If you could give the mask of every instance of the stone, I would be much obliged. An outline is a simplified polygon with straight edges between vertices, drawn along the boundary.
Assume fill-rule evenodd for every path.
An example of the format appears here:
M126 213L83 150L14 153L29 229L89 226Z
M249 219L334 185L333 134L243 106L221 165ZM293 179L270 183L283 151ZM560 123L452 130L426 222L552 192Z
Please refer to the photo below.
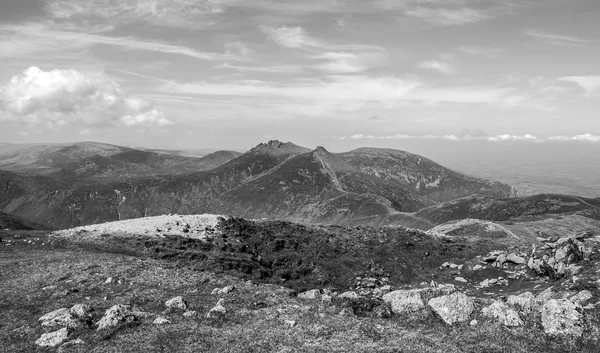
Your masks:
M384 295L383 298L384 302L389 303L394 314L411 313L416 312L425 308L425 305L421 297L421 293L417 290L397 290Z
M504 326L519 326L523 325L523 322L516 311L508 306L504 303L500 301L496 301L488 306L482 309L483 316L496 319Z
M294 320L285 320L284 323L287 327L293 328L296 324L296 321Z
M469 282L464 278L462 277L455 277L454 280L458 282L465 283Z
M50 333L42 334L40 338L34 342L41 347L56 347L68 340L69 336L69 329L65 327L59 330Z
M75 305L69 309L70 313L82 321L90 321L93 317L93 315L94 309L90 306L86 304L77 304Z
M359 296L356 292L352 291L347 291L345 292L344 292L339 295L338 294L338 298L354 299L358 299L359 297Z
M232 285L228 285L230 286L226 286L221 289L221 293L224 294L226 294L234 290L236 288Z
M100 331L101 330L115 327L122 323L129 323L134 322L137 318L131 311L129 305L123 305L117 304L106 310L105 315L99 320L97 330Z
M193 317L197 316L197 311L187 311L183 313L183 316L189 318L189 317Z
M38 319L42 327L59 327L76 328L82 326L81 322L66 308L61 308L46 314Z
M219 299L219 300L216 305L216 306L211 309L210 310L207 315L207 318L217 317L223 315L227 312L226 308L223 305L224 301L223 299Z
M469 324L471 326L476 326L478 324L478 320L474 319L475 320L471 320Z
M519 295L512 295L508 297L507 302L510 306L511 305L520 311L526 314L532 311L534 307L535 303L535 296L530 292L526 292Z
M165 302L165 306L169 308L179 309L186 310L187 308L187 304L183 298L184 297L178 296L177 296Z
M350 308L343 308L339 313L338 315L341 316L350 316L354 315L354 311Z
M593 298L593 294L588 290L583 290L578 293L570 297L571 298L568 299L577 304L583 305L587 303L589 300Z
M301 299L316 300L321 299L322 296L320 290L318 289L311 289L313 290L306 291L302 293L298 294L298 298Z
M105 284L111 284L113 281L113 277L108 277L104 283Z
M463 293L459 292L435 298L429 300L428 304L437 316L439 316L446 324L451 325L458 322L467 321L474 309L474 300Z
M163 325L171 322L166 318L162 316L158 316L153 322L153 324L159 325Z
M484 267L478 264L474 266L473 266L472 270L478 270L483 268Z
M551 299L542 306L541 316L542 326L546 334L554 336L564 336L581 337L583 333L583 328L581 323L582 315L582 309L580 305L565 299Z
M520 265L525 264L527 262L525 258L520 256L513 253L512 253L508 255L507 254L505 261L506 262L508 262Z

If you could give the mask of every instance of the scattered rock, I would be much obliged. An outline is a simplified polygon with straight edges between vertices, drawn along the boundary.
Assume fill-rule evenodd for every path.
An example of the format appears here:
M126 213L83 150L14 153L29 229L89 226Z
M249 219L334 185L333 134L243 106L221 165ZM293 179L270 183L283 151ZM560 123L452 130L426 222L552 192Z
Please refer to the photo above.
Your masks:
M236 288L232 285L231 285L221 288L214 288L212 292L211 293L212 295L225 294L226 294L234 290Z
M297 298L298 297L300 299L307 299L312 300L321 299L322 297L321 291L318 289L314 289L298 294Z
M542 325L546 334L557 336L567 336L580 337L583 333L583 328L580 321L582 317L582 309L580 305L564 299L551 299L543 305L541 314Z
M482 313L484 316L497 319L502 325L509 326L519 326L523 325L523 321L520 318L517 312L508 306L504 303L500 301L495 301L494 303L482 309Z
M522 264L526 264L527 262L527 260L525 258L513 253L507 255L505 261L505 262L509 262L520 265Z
M474 300L463 293L457 292L452 294L430 299L427 304L431 307L435 314L439 316L446 324L451 325L457 322L462 322L468 320L474 309Z
M104 283L105 284L111 284L113 281L113 277L108 277Z
M397 290L387 294L383 296L383 300L391 305L392 311L396 314L412 313L421 310L425 308L425 305L421 297L421 293L417 290Z
M518 309L520 311L526 314L532 311L534 307L535 301L535 296L530 292L526 292L516 296L512 295L508 297L507 303Z
M171 322L166 318L162 316L158 316L153 322L153 324L160 325L166 324Z
M287 326L291 328L295 327L296 323L296 321L292 320L286 320L285 319L284 324Z
M110 308L106 310L105 315L99 320L97 330L100 331L101 330L115 327L122 323L129 323L133 322L137 319L130 309L129 305L115 305Z
M187 304L183 298L184 297L178 296L177 296L165 302L165 306L169 308L187 310Z
M483 268L484 267L478 264L474 266L473 266L472 270L478 270Z
M593 298L593 297L592 293L588 290L583 290L578 293L570 297L571 298L568 299L577 304L583 305L587 303L589 300Z
M40 338L35 342L38 346L43 347L56 347L68 340L69 336L69 329L65 327L59 330L50 333L42 334Z
M82 325L80 321L66 308L62 308L53 311L39 318L38 321L40 321L42 327L58 327L76 328Z
M80 320L85 322L89 321L93 318L93 314L94 310L92 307L86 304L77 304L70 308L69 312Z
M354 311L350 308L346 307L341 310L338 315L341 316L350 316L354 315Z
M197 316L197 311L187 311L183 313L183 316L186 317L193 317Z
M455 277L454 280L458 282L466 283L468 282L465 278L461 277Z
M337 297L339 298L356 299L360 298L359 297L359 296L356 292L352 291L347 291L342 293Z
M207 315L207 318L217 317L223 315L227 312L226 308L223 305L224 301L223 299L219 299L219 300L216 305L216 306L211 309L210 310Z
M471 320L469 324L471 326L476 326L478 324L478 320L474 319L475 320Z

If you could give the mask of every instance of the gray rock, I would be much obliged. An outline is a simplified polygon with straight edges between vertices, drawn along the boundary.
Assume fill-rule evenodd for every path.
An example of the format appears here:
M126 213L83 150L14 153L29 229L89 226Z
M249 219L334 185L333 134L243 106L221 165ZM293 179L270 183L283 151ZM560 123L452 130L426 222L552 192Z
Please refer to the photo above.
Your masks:
M86 304L77 304L70 308L70 313L82 321L88 321L92 319L94 310L92 307Z
M187 310L187 304L183 298L184 297L178 296L177 296L165 302L165 306L169 308L179 309L183 310Z
M42 334L40 338L35 342L38 346L43 347L56 347L68 340L69 336L69 329L65 327L59 330L50 333Z
M510 262L516 264L520 264L518 265L524 264L527 262L525 258L517 255L513 253L512 253L508 255L507 254L505 261L506 262Z
M53 311L39 318L38 320L41 324L42 327L59 327L76 328L82 326L82 323L68 310L70 309L62 308Z
M211 318L216 317L223 315L227 312L226 308L222 305L224 304L224 299L219 299L219 300L216 305L216 306L211 309L210 310L207 315L207 318Z
M301 299L305 299L314 300L321 299L322 296L320 290L318 289L314 289L312 290L311 290L298 294L298 298Z
M425 308L425 305L421 297L421 294L419 290L397 290L386 294L383 296L383 300L391 305L392 311L396 314L412 313L421 310Z
M455 277L454 280L458 282L465 283L469 282L464 278L462 277Z
M153 324L160 325L166 324L171 322L166 318L162 316L158 316L153 322Z
M183 313L183 316L186 317L193 317L197 316L197 311L187 311Z
M429 300L428 304L437 316L439 316L446 324L451 325L458 322L467 321L474 309L474 300L463 293L457 292L455 293L435 298Z
M523 325L523 321L520 318L517 312L508 306L504 303L500 301L496 301L483 309L482 312L483 316L491 318L496 319L503 325L508 326L519 326Z
M520 311L524 313L528 313L532 311L535 305L535 296L530 292L526 292L517 296L513 295L509 296L507 302L510 306L511 305Z
M359 296L356 292L352 291L347 291L342 293L337 297L339 298L356 299L360 298L359 297Z
M136 317L130 309L129 305L114 305L114 306L106 310L105 315L99 320L97 330L100 331L101 330L115 327L122 323L128 323L136 321Z
M478 320L474 319L475 320L471 320L469 324L471 326L476 326L478 324Z
M593 294L588 290L583 290L578 293L570 297L571 298L568 299L577 304L584 305L591 299L593 298Z
M541 315L542 326L546 334L557 336L567 336L580 337L583 333L583 328L581 323L582 315L582 309L580 305L564 299L551 299L543 305Z

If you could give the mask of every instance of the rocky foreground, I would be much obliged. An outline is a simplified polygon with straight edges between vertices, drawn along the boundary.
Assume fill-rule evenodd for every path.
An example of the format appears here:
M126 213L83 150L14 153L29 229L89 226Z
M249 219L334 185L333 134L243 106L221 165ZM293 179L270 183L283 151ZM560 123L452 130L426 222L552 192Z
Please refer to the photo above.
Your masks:
M401 230L306 228L294 224L264 223L204 216L202 226L178 215L165 217L161 226L156 219L147 220L148 228L137 234L124 232L133 242L118 238L121 248L111 248L106 231L115 224L62 232L49 237L40 234L16 233L2 237L2 279L0 306L8 319L0 326L0 340L7 343L4 351L58 350L64 352L145 351L299 351L530 352L599 351L600 307L599 281L600 237L592 232L574 234L559 238L542 238L534 244L493 249L458 240ZM345 259L347 276L330 277L337 272L302 242L304 233L333 245L338 258L350 254L357 262ZM199 268L194 266L218 258L221 266L226 258L230 267ZM304 270L289 275L290 263L305 262ZM289 245L299 257L283 263ZM317 246L325 259L331 256L323 242ZM408 277L402 275L411 268L421 271ZM389 255L375 244L394 249ZM418 240L431 242L421 251ZM256 240L247 234L263 234ZM263 263L251 261L258 256Z

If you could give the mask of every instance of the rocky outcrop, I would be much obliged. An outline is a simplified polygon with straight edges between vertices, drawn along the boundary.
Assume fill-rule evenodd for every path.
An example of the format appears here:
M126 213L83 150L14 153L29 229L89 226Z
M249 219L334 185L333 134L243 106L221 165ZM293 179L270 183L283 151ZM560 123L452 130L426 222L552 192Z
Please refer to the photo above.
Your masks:
M582 312L583 310L580 305L564 299L551 299L542 306L541 317L542 326L546 334L554 336L564 336L581 337L583 333L582 318Z
M530 292L526 292L519 295L512 295L507 298L507 303L523 313L526 314L530 313L533 309L535 305L535 296Z
M220 298L215 307L211 308L207 315L207 318L213 318L218 317L224 315L227 311L223 304L224 304L224 300Z
M428 304L435 314L443 320L446 324L451 325L455 324L455 323L467 321L474 310L474 299L462 293L457 292L455 293L435 298L429 300Z
M136 315L131 310L130 306L126 305L114 305L106 311L104 316L100 320L98 323L98 331L115 327L123 323L131 323L137 320Z
M184 297L178 296L177 296L165 302L165 306L168 308L172 309L176 309L187 310L187 304L183 298Z
M42 334L40 338L35 342L37 346L44 347L56 347L67 341L70 333L69 329L65 327L59 330L53 332Z
M425 302L430 299L437 296L453 293L455 290L454 286L446 286L430 287L418 289L400 290L393 291L383 296L383 300L391 305L392 311L396 314L406 314L415 312L425 308Z
M42 327L46 327L48 328L55 327L59 327L76 328L82 326L82 323L71 313L69 309L65 308L60 308L49 313L43 316L38 319Z
M300 293L299 293L297 297L300 299L317 300L321 299L322 297L321 291L318 289L313 289Z
M527 264L529 268L541 276L547 276L551 278L560 278L569 275L575 275L580 271L581 267L578 263L584 261L589 261L594 250L594 244L586 240L592 236L592 233L587 232L561 238L553 242L548 242L534 248Z
M483 316L495 319L499 321L499 323L505 326L519 326L523 325L523 322L516 311L508 306L504 303L500 301L495 301L494 303L482 309Z

